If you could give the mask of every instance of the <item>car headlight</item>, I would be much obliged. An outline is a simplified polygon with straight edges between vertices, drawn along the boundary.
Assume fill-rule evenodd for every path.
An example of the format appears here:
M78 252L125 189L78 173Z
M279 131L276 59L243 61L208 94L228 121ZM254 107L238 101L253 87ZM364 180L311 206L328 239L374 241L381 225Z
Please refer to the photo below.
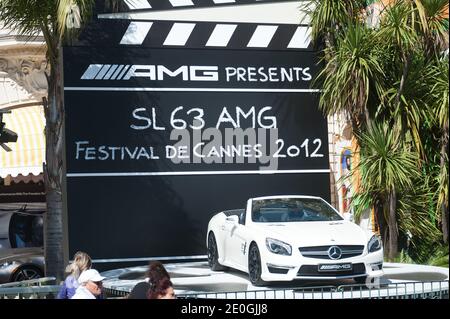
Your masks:
M373 235L371 239L369 240L368 245L368 252L371 253L379 250L382 248L382 244L381 240L378 235Z
M292 253L292 246L284 242L274 239L270 238L266 238L266 245L269 251L276 254L290 256Z

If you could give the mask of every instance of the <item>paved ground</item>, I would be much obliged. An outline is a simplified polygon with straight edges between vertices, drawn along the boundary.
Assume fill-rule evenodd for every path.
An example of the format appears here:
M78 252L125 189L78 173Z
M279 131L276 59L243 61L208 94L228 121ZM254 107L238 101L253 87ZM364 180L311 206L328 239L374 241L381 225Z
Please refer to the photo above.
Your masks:
M269 289L284 289L303 288L323 286L329 286L336 287L342 285L350 285L354 284L354 280L338 280L324 281L298 280L291 282L272 283L267 287L255 287L251 285L248 279L248 275L242 272L231 270L223 272L214 272L210 270L206 262L191 262L189 263L165 264L166 268L170 274L172 280L174 284L176 293L181 294L207 292L224 292L251 291ZM408 281L437 281L448 280L449 276L448 268L443 268L417 265L395 264L386 263L384 267L385 274L381 281L382 286L392 283L398 283ZM130 291L135 284L144 279L146 266L125 268L103 272L104 276L109 277L103 282L106 288L124 291Z

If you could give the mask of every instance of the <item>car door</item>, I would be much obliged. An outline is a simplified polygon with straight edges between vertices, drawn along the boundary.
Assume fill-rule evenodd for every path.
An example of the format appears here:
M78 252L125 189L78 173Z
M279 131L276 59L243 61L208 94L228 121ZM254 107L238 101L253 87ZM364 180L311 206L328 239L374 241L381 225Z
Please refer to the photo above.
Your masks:
M225 242L226 244L227 258L230 263L237 266L244 267L244 262L245 258L248 247L247 246L245 235L245 225L243 225L243 220L242 215L239 221L234 220L232 221L230 220L226 222L226 238Z
M244 225L239 224L235 229L232 235L233 237L233 262L237 265L244 269L248 268L247 267L248 261L248 252L250 240L250 235L248 231Z

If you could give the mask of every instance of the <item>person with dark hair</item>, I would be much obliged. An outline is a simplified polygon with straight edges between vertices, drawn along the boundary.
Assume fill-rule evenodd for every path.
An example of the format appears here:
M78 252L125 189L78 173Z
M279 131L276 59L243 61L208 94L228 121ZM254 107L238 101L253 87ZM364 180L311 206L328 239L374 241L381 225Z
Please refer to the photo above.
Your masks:
M169 274L162 263L158 261L152 261L154 262L150 262L148 271L147 272L147 277L151 280L159 280L166 277L170 279L170 278Z
M130 293L127 298L130 299L147 299L147 295L150 288L151 288L151 284L147 281L144 281L137 283L132 289Z
M171 282L169 278L165 277L161 279L161 280L153 282L149 291L148 292L148 299L175 299L175 295L172 282Z
M152 285L156 284L167 277L170 281L170 276L162 263L158 261L154 261L149 263L149 267L147 271L145 280L136 284L133 288L128 296L128 299L148 299L148 293Z

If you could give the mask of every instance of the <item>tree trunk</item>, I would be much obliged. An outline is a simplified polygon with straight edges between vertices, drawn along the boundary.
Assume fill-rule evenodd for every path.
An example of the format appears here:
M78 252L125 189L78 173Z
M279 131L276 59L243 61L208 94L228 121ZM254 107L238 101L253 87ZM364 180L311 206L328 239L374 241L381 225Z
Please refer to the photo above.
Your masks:
M383 205L379 202L381 201L377 200L374 205L376 222L376 226L378 227L378 231L380 234L383 245L385 245L386 239L385 232L386 226L386 222L384 216L383 209Z
M59 45L55 53L55 57L52 61L52 68L48 77L48 101L44 98L44 105L46 120L46 127L45 131L46 141L46 163L44 167L44 173L46 192L47 208L45 230L45 240L44 244L46 271L46 276L56 277L58 283L64 276L63 244L62 229L62 188L63 166L63 138L62 125L64 117L62 67L61 47Z
M378 229L380 234L383 245L383 247L388 247L388 227L387 227L385 218L384 213L384 207L382 203L378 200L377 200L374 206L375 210L375 214L376 216Z
M404 63L402 74L400 82L398 91L396 95L395 102L395 108L397 108L397 112L400 107L401 101L401 97L403 94L404 89L406 81L409 71L411 59L411 55L409 53L408 57L404 52L402 55L402 59ZM400 112L400 118L401 122L400 125L402 136L405 136L405 133L407 129L407 122L406 113L404 112Z
M441 220L442 226L443 240L444 244L448 245L448 237L449 229L448 218L449 216L448 207L445 203L441 204L441 211L442 215Z
M402 55L404 64L403 67L402 76L400 82L398 91L396 95L395 102L395 106L398 107L400 103L401 96L403 93L406 80L409 70L410 62L411 58L410 56L406 56L406 54L404 54ZM404 123L401 124L404 125Z
M395 189L392 189L389 194L388 200L389 202L389 214L388 225L389 229L388 258L392 261L398 254L398 228L396 218L396 206L397 198Z
M369 111L367 107L368 106L365 106L363 107L364 111L364 116L366 124L366 126L369 132L372 132L372 123L370 117Z

